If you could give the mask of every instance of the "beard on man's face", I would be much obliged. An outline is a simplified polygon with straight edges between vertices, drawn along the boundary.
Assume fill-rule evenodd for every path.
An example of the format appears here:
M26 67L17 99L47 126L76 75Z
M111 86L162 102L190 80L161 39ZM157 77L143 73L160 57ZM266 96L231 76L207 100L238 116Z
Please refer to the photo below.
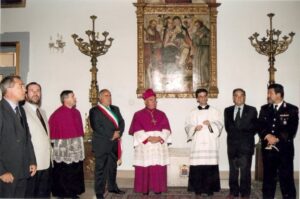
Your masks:
M27 101L32 104L39 105L40 105L41 99L40 97L34 97L28 98L27 96Z

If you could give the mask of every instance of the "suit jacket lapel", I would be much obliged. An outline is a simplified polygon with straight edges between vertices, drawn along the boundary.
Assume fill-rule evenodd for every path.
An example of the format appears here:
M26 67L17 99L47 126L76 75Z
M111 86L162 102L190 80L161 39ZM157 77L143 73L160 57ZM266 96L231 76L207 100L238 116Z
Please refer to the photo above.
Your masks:
M41 129L45 129L44 128L41 122L37 116L36 112L34 112L34 110L29 106L31 105L26 104L29 102L26 102L24 106L24 107L30 115L27 115L28 118L29 116L34 119L36 124L38 124ZM45 122L47 130L48 132L48 129L45 118L43 115L42 111L40 111L43 118Z
M229 113L228 118L230 118L230 120L233 124L234 122L234 106L231 106L228 113L228 115Z
M26 135L26 132L25 127L23 127L19 119L14 111L10 105L6 100L2 99L2 101L3 105L7 112L10 118L14 121L14 125L13 125L15 129L16 136L19 138L23 137L24 139ZM23 115L21 110L20 108L21 115L23 118Z
M281 113L285 108L286 107L286 103L284 100L283 102L279 108L277 112L277 114Z
M243 109L241 119L244 120L247 118L248 113L249 109L247 105L245 104Z
M26 114L24 108L20 106L20 111L23 121L23 126L24 124L23 128L26 134L26 138L28 135L29 131L27 121Z
M268 114L272 116L274 116L275 112L274 111L274 107L272 103L268 108Z
M42 117L45 123L46 127L48 133L47 133L49 136L49 130L48 121L44 110L40 108L40 110L39 108ZM44 128L41 122L40 122L42 127Z

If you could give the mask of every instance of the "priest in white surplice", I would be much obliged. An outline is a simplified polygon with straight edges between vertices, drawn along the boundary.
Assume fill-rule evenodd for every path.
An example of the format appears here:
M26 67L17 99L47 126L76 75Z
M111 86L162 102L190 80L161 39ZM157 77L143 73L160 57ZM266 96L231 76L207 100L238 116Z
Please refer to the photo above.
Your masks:
M194 192L198 195L205 194L210 196L213 195L213 192L218 192L220 189L220 183L218 163L219 136L220 136L223 126L221 121L222 121L219 111L212 107L207 104L208 98L208 93L206 89L197 89L196 94L196 98L199 106L191 111L190 115L186 119L185 129L187 134L188 141L191 141L190 164L190 169L188 187L188 191Z

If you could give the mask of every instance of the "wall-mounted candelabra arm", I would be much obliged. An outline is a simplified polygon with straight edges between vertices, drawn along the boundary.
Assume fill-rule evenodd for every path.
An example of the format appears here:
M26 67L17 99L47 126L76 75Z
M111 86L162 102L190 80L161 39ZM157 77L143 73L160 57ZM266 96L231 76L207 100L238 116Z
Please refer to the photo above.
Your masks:
M64 52L64 48L66 44L67 43L63 42L63 38L62 35L58 34L57 33L57 38L54 43L53 39L52 41L52 36L50 36L50 40L49 45L50 50L55 49L57 51L59 51Z

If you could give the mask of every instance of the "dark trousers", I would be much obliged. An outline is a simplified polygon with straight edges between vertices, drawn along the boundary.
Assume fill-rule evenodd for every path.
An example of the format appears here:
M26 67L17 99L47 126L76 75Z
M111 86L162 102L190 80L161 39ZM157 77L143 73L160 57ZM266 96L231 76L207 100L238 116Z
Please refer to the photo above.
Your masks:
M107 181L107 185L108 191L117 190L118 188L117 184L116 184L117 164L117 157L116 153L117 147L117 143L113 148L112 152L108 153L104 153L100 155L95 154L95 192L97 196L97 197L101 197L105 192L105 187Z
M277 175L279 178L280 186L282 194L283 199L296 199L296 191L294 182L293 171L293 155L287 153L283 153L272 150L263 150L263 165L264 169L263 182L263 199L273 199L276 191Z
M219 169L218 165L190 165L190 170L188 182L188 191L191 191L197 193L195 194L200 194L204 193L209 195L213 195L213 192L217 192L220 191L220 184Z
M25 194L27 180L25 178L23 179L14 179L13 183L4 183L1 179L0 182L0 198L24 198Z
M75 197L85 192L84 176L83 165L83 161L80 161L77 163L74 162L70 164L63 163L65 162L58 163L54 160L54 166L52 170L52 195L56 197L69 198Z
M238 154L232 157L229 156L229 167L230 171L229 174L229 181L230 193L235 196L239 196L240 193L242 197L246 197L250 196L251 190L251 170L252 158L252 154L248 153L250 154ZM239 174L240 176L240 183L239 180Z
M50 198L51 188L51 177L50 179L51 168L48 168L48 169L37 171L35 175L27 180L26 192L25 197L28 198Z

